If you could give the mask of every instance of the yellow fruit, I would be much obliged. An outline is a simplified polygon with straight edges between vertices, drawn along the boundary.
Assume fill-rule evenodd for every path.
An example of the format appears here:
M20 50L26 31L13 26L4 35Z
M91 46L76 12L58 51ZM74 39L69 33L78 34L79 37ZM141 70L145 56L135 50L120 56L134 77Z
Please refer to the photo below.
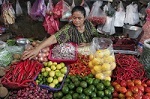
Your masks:
M111 65L110 69L113 70L116 68L116 64L117 63L113 62L109 64Z
M91 69L92 74L94 74L95 76L96 73L94 69Z
M115 61L115 60L114 56L111 55L109 56L104 57L104 62L109 63L111 63Z
M94 57L94 55L92 54L89 55L89 60L92 60Z
M93 68L96 73L101 72L101 66L99 65L95 65Z
M110 51L107 49L106 49L103 51L104 55L105 56L109 56L110 55Z
M108 76L103 79L106 80L111 81L111 77Z
M104 79L104 75L101 73L97 73L95 76L95 78L100 79Z
M98 58L94 58L92 61L93 66L94 65L96 65L100 64L100 60Z
M102 71L106 71L110 70L111 66L109 63L104 63L101 68Z
M106 71L102 73L106 76L111 76L112 72L110 69L109 71Z
M92 68L93 68L93 65L91 60L88 64L89 67Z
M97 58L102 58L104 55L104 53L99 51L96 51L95 56Z
M104 62L104 59L102 58L99 59L99 63L101 66Z

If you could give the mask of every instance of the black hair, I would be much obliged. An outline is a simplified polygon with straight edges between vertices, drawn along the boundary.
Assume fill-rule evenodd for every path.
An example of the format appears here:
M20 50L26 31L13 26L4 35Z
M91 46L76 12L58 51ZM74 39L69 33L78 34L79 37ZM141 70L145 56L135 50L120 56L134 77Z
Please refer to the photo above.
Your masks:
M84 8L85 7L80 6L76 6L72 9L72 13L71 11L72 15L74 12L79 11L84 15L85 18L86 16L86 12Z

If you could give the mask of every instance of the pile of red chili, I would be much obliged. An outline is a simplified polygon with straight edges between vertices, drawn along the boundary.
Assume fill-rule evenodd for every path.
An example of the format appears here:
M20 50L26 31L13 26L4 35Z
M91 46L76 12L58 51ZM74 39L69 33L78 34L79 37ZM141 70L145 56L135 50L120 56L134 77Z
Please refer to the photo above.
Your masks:
M15 89L29 86L29 83L33 82L35 77L38 75L42 68L42 64L35 60L24 60L26 61L21 61L17 63L11 65L9 69L9 70L6 71L6 75L2 77L2 84L7 87L13 89L13 88Z
M117 66L115 70L113 72L112 79L115 81L119 82L123 80L128 80L141 79L139 80L144 81L148 78L145 78L145 71L143 66L138 60L135 56L122 54L117 54L116 57L116 62Z
M79 54L77 58L77 61L76 62L69 65L70 70L69 74L72 75L78 75L85 76L91 73L91 71L89 67L88 66L89 61L89 57L85 55L81 55Z

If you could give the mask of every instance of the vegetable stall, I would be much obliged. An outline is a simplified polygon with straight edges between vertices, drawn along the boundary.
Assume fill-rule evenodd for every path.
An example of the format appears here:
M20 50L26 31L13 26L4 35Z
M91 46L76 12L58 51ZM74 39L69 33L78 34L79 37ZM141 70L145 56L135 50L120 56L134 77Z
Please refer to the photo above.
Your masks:
M125 1L120 1L117 6L113 7L113 2L106 0L102 2L101 0L91 1L82 0L80 4L77 4L82 6L86 9L87 17L95 26L101 37L94 37L92 42L82 47L72 42L68 42L60 44L55 44L48 47L43 48L34 59L30 59L22 60L21 58L24 51L28 51L36 48L43 41L33 37L19 36L11 36L13 37L5 40L0 39L0 99L150 99L150 39L146 38L142 38L145 33L148 33L149 19L149 15L147 15L145 27L147 27L146 30L140 26L142 18L141 16L137 17L138 13L136 2L131 3L124 8ZM75 5L77 5L76 1L72 0L71 5L63 0L59 0L54 7L53 0L48 0L44 2L43 0L35 0L32 4L29 0L27 3L27 14L33 21L38 22L43 22L43 27L48 34L54 34L59 28L59 22L63 21L70 22L70 14L71 8ZM22 1L15 0L16 10L14 15L12 3L2 1L3 9L2 8L5 29L4 27L0 27L0 37L13 25L19 16L23 15L21 3L18 3ZM57 20L53 17L48 15L51 14L43 11L51 11L51 9L54 9L53 16L55 11L57 15ZM123 33L117 33L117 28L121 28ZM147 2L147 14L149 13L149 5ZM10 15L9 17L5 11L9 11ZM53 22L56 24L47 24ZM32 7L30 9L31 3ZM116 0L113 1L117 2Z

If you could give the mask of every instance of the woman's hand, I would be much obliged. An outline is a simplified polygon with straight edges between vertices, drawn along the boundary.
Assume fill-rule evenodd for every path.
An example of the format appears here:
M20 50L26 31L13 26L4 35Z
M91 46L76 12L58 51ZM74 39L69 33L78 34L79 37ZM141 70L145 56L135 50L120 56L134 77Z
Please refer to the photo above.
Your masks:
M38 54L40 51L41 50L39 50L36 48L31 50L25 51L24 52L22 56L22 60L29 59L27 58L31 59L35 58Z
M86 46L90 43L80 43L79 46L82 47Z

